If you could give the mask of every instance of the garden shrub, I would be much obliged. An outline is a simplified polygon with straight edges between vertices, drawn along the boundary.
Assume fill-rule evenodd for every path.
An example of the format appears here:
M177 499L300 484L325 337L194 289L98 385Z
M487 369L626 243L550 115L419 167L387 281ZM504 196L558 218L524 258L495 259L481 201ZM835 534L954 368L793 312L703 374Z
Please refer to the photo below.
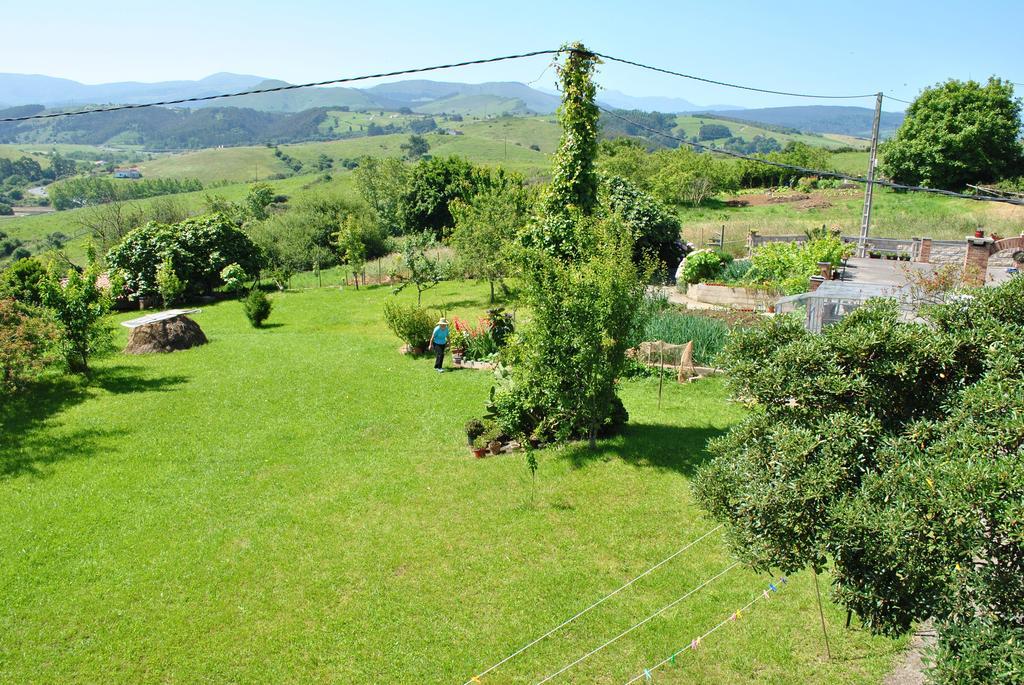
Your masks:
M404 306L394 300L387 300L384 306L384 313L385 323L395 335L413 350L423 350L428 344L437 319L431 311L414 305Z
M272 303L265 293L259 289L253 289L243 301L243 308L246 315L252 326L259 329L269 317L272 309Z
M726 260L723 256L713 250L698 250L689 254L685 260L682 276L685 283L692 284L710 281L716 279L722 271Z
M173 264L169 258L166 258L158 269L156 275L157 287L165 307L170 306L178 301L185 291L186 285L178 276L176 272Z
M57 329L43 318L40 311L20 304L11 298L0 299L0 395L12 392L37 377L50 360L50 355L57 338Z
M0 274L0 297L12 298L24 304L37 306L42 304L42 298L43 282L46 277L46 269L38 259L32 258L26 258L14 262Z
M220 274L221 279L224 283L224 287L228 292L237 294L243 290L245 281L251 278L240 265L236 263L231 263L223 269Z
M110 295L97 285L99 267L93 264L83 274L71 268L62 280L54 273L49 274L43 284L43 304L51 313L59 328L59 346L70 371L87 373L89 358L96 354L109 351L112 347L111 332L105 318L111 307Z

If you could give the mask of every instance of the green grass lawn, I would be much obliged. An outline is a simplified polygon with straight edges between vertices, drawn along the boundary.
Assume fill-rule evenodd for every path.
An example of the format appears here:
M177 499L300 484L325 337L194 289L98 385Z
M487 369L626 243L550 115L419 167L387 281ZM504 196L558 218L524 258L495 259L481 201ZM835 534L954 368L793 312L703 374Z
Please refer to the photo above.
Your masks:
M626 382L621 391L632 418L626 433L591 452L579 446L541 451L535 488L521 454L476 460L467 451L461 424L480 413L493 380L486 372L433 373L430 360L403 357L380 319L387 288L278 294L268 329L250 329L236 301L207 306L195 318L211 340L208 346L164 356L112 356L96 363L91 383L56 378L20 400L0 404L0 561L0 682L299 682L460 683L713 527L690 497L689 480L706 457L704 443L741 417L716 379L679 387L669 383L659 411L656 380ZM834 659L824 660L811 577L800 573L785 589L655 675L657 682L878 683L902 644L843 627L844 614L826 607ZM484 683L533 683L668 603L731 563L718 533L484 679ZM737 569L553 682L622 683L713 626L764 588L766 577ZM477 316L485 306L485 287L447 282L424 295L427 304L447 303L449 315Z

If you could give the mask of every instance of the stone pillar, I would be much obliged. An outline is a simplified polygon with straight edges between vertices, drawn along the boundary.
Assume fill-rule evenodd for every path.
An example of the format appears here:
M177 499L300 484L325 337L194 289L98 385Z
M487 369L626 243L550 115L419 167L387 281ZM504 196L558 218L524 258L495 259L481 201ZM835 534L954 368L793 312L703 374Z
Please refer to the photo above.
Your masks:
M750 229L748 233L747 240L747 253L748 259L752 254L757 242L758 234L757 230Z
M916 262L924 263L930 263L930 258L932 246L932 238L928 237L923 237L920 241L920 246Z
M809 291L813 292L817 290L825 280L822 276L810 276L809 283Z
M831 280L832 276L832 266L831 262L825 261L821 262L817 262L817 266L819 270L819 275L825 280Z
M966 284L974 286L985 286L989 258L994 240L989 237L967 237L967 251L964 264L964 279Z

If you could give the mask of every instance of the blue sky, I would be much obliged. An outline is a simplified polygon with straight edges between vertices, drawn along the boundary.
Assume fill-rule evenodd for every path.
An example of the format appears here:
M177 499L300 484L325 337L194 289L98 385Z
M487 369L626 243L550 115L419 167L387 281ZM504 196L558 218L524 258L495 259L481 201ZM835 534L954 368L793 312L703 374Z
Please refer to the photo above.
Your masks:
M0 53L0 72L48 74L91 83L128 80L149 81L198 78L223 70L300 82L549 48L577 38L595 50L688 73L774 89L844 94L883 91L911 99L922 87L950 77L983 79L993 74L1024 83L1024 43L1018 35L1024 20L1024 4L1019 0L849 2L603 2L450 2L429 4L392 0L378 3L299 0L288 2L196 0L110 2L53 0L45 3L16 3L4 10L6 22ZM836 102L809 101L735 91L609 64L599 74L601 86L630 94L682 97L701 105L722 103L753 107ZM535 81L549 61L538 57L511 63L436 73L427 78L473 82L492 80ZM550 69L536 85L551 87ZM891 101L885 109L903 107ZM869 99L850 103L872 105Z

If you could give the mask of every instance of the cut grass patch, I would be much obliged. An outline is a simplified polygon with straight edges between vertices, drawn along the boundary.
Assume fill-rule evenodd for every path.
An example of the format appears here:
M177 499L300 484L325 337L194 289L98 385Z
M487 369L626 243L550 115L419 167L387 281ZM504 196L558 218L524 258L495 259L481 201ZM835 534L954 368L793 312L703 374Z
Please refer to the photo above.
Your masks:
M387 287L276 294L268 329L251 329L238 302L221 302L195 315L211 343L181 353L99 360L92 382L57 379L20 401L0 406L0 574L0 682L314 682L460 683L712 528L689 494L689 478L704 460L706 439L722 434L741 414L716 380L666 388L659 412L656 380L624 382L621 393L632 418L625 433L590 451L579 445L541 451L535 489L522 454L473 460L461 425L481 413L493 378L482 372L433 373L430 359L402 357L381 319ZM842 629L843 612L826 606L834 661L824 661L811 576L800 574L781 593L658 674L658 682L878 683L902 643ZM533 683L678 597L732 562L718 533L484 679L492 683ZM768 577L738 569L565 674L556 683L621 683L708 629L762 590ZM448 304L450 315L477 316L486 306L486 287L446 282L425 294L426 306Z

